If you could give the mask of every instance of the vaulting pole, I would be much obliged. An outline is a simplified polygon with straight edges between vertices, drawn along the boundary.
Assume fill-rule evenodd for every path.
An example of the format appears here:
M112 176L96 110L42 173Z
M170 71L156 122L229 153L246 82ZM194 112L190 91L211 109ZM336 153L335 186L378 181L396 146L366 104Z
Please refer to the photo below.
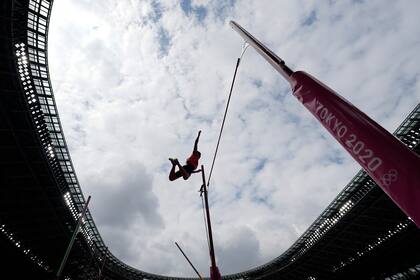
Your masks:
M175 242L175 244L178 248L182 254L188 262L198 276L200 280L202 280L203 279L199 272L197 270L187 256L183 251L180 246L179 246L177 242Z
M204 167L205 166L201 165L202 176L203 184L201 190L202 193L204 193L205 208L206 212L207 228L208 226L209 248L211 261L210 274L210 279L213 280L219 280L221 279L221 275L216 264L215 254L214 249L211 224L210 218L210 214L208 202L208 195L207 191L205 175L204 171Z
M78 222L74 231L71 239L64 256L58 271L56 275L57 276L57 280L60 280L62 273L69 255L77 235L77 233L78 233L84 217L87 210L88 205L91 198L91 196L89 196L85 204L81 214L78 220Z

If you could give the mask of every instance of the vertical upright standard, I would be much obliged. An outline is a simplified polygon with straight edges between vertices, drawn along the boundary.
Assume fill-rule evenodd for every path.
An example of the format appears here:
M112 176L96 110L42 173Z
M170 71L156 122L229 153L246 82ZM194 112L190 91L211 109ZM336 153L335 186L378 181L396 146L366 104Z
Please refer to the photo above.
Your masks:
M58 271L56 275L57 279L58 280L60 280L61 276L72 247L76 238L77 234L78 233L84 217L87 210L88 205L91 198L91 196L89 196L85 204L81 214L78 220L78 222L74 231L71 239L64 256Z
M293 94L314 116L343 147L362 167L367 173L408 217L420 228L420 174L419 170L420 162L420 157L406 146L397 138L352 104L321 82L304 71L292 71L285 62L238 24L231 20L231 25L235 31L272 65L289 83Z
M209 208L208 201L208 195L207 191L205 175L204 171L204 167L205 166L201 165L202 176L203 184L200 190L201 194L200 195L204 194L205 207L206 217L207 226L208 230L209 246L209 251L211 260L210 275L210 279L213 280L221 280L221 275L218 268L216 264L216 260L215 255L213 242L212 231L211 225Z
M99 270L98 280L100 280L102 276L106 261L107 254L108 250L107 246L105 252L103 256L102 265L100 271Z

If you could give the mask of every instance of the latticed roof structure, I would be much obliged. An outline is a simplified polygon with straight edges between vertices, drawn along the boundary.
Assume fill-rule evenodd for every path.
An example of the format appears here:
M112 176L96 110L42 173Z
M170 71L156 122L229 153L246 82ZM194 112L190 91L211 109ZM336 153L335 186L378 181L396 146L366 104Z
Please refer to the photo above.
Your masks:
M2 273L14 273L16 279L53 279L85 201L82 191L77 179L62 130L49 77L47 39L52 0L8 0L0 2L0 197L0 245L2 257ZM224 279L409 279L420 275L420 230L401 212L364 171L360 171L309 228L287 251L268 263L244 272L223 276ZM106 259L103 279L185 279L152 274L128 266L109 252L98 231L88 210L85 222L73 248L64 273L69 279L95 279L105 257ZM420 103L402 123L394 134L415 153L420 153ZM23 267L18 270L11 269L17 266Z

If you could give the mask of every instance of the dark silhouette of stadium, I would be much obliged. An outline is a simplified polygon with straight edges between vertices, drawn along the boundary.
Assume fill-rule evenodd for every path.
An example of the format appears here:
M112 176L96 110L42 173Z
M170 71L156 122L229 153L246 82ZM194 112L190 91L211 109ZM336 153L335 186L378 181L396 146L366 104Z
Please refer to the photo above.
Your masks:
M0 234L1 274L14 276L6 279L54 279L85 200L74 170L58 116L48 71L47 40L52 0L5 0L0 2L0 172ZM245 271L223 276L223 279L416 279L420 276L420 232L406 215L404 215L364 171L360 171L344 188L325 210L290 248L273 260L261 266ZM129 266L118 259L108 250L97 229L91 215L88 210L83 227L77 237L64 270L65 279L97 279L104 263L100 279L188 279L151 274ZM420 103L413 110L393 134L419 155L420 151Z

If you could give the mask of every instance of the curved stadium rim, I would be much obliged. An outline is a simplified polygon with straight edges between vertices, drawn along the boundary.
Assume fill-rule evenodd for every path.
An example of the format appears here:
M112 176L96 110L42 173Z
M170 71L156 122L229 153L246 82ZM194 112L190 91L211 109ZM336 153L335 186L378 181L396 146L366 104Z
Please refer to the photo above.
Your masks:
M28 67L28 73L21 81L22 95L27 91L27 85L32 83L35 97L27 100L32 119L37 128L37 133L50 167L65 201L76 223L78 213L82 211L85 200L83 193L77 179L62 129L55 102L48 69L48 30L53 0L31 0L18 2L27 4L27 23L25 27L19 26L14 29L14 45L16 52L16 64L22 56L17 54L22 48L27 55ZM229 275L225 275L222 279L244 279L257 277L273 271L278 271L292 263L304 254L344 216L347 211L375 187L374 183L363 170L361 170L327 208L287 251L278 257L267 263L249 270ZM127 265L114 256L107 248L97 229L91 214L88 209L82 233L93 255L100 261L105 255L107 269L127 279L193 279L187 278L165 276L148 273L134 268ZM407 132L403 130L411 120L409 116L394 133L400 138ZM420 105L418 105L412 114L420 111ZM342 213L339 209L345 209L344 214L340 216L335 213ZM24 33L19 29L24 27Z

